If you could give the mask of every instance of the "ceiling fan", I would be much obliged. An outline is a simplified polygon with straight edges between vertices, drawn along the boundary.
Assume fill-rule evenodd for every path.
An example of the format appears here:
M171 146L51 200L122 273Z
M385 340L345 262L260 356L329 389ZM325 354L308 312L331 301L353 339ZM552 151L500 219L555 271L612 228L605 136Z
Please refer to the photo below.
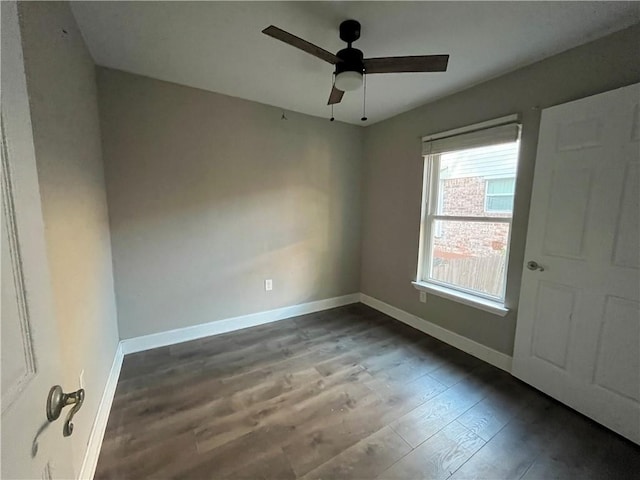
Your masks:
M335 80L328 101L328 105L333 105L341 102L345 91L357 90L363 83L363 74L418 72L444 72L447 68L449 55L435 55L364 58L361 50L352 47L352 43L360 38L361 26L357 20L346 20L341 23L339 29L339 35L342 40L347 43L347 47L334 54L305 40L272 25L264 29L263 33L306 52L329 63L335 65Z

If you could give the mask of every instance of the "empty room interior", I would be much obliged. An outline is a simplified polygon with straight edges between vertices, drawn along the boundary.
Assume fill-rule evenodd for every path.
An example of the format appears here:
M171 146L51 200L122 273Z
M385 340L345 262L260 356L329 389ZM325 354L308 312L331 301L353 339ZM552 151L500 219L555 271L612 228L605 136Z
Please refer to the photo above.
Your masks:
M19 1L1 1L2 261L1 396L1 479L491 479L636 479L640 468L640 2L362 2Z

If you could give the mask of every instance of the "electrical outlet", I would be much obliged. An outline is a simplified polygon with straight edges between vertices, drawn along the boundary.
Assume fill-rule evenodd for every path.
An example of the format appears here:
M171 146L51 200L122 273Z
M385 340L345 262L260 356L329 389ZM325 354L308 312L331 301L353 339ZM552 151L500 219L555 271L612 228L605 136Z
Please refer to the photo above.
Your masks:
M425 303L426 303L426 298L427 296L425 291L420 291L419 296L420 302Z
M80 388L84 388L85 383L84 382L84 373L85 373L84 369L80 372L79 379L79 386Z
M273 290L273 283L272 279L266 279L265 282L265 291L269 291Z

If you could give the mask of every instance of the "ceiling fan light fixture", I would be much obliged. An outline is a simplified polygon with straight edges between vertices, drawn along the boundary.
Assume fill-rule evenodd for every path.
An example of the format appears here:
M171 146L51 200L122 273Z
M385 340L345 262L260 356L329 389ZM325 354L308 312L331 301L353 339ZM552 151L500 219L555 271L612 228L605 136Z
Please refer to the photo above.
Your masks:
M362 73L355 71L342 71L344 72L337 73L335 79L335 88L344 92L349 91L353 91L358 89L362 86L363 82L363 77Z
M340 39L347 43L347 47L340 50L335 54L294 35L273 25L266 27L262 32L267 35L314 56L330 64L335 66L334 81L327 104L332 106L341 102L345 92L357 90L364 84L364 95L366 95L366 81L363 75L389 73L420 72L443 72L447 70L449 54L433 55L423 55L365 58L362 51L351 45L360 38L361 26L358 21L352 19L343 21L340 25ZM362 120L366 121L366 117L363 112Z

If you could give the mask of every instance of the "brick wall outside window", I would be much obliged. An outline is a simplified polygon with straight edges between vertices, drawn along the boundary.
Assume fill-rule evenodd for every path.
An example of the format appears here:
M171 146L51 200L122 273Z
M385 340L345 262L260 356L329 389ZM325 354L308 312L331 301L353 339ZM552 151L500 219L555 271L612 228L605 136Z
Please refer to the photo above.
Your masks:
M434 239L434 253L442 258L453 258L483 256L501 256L505 254L508 240L508 224L442 222L436 230L437 235ZM441 185L443 198L441 215L510 217L508 213L485 212L486 180L482 177L469 177L443 180Z

